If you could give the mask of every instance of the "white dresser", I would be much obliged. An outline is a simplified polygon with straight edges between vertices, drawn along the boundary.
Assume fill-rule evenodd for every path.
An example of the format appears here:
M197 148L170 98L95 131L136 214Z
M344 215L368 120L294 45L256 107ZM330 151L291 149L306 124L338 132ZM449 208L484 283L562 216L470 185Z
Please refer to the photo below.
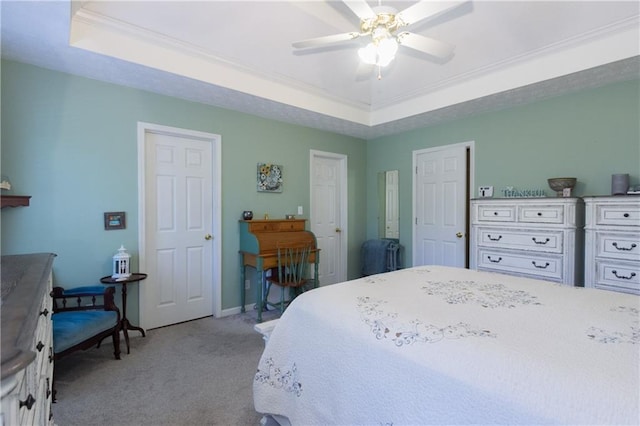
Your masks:
M585 234L585 286L636 294L640 294L640 196L605 196L601 197L584 197L586 213Z
M0 426L28 425L53 425L51 412L53 377L52 307L51 288L51 270L54 254L48 253L2 256L2 353L0 394L1 398Z
M581 198L507 198L499 199L484 198L471 200L470 268L474 269L498 272L513 275L524 276L572 285L582 286L584 204Z

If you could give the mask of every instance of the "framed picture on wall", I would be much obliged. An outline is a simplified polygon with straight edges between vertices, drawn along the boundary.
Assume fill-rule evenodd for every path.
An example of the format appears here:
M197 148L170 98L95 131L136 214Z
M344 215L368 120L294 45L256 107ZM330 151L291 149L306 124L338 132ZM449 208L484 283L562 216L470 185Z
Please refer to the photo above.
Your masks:
M257 188L258 192L262 192L281 193L283 185L282 166L268 163L257 163Z
M105 230L109 230L124 229L126 228L126 219L125 212L104 212L104 226Z

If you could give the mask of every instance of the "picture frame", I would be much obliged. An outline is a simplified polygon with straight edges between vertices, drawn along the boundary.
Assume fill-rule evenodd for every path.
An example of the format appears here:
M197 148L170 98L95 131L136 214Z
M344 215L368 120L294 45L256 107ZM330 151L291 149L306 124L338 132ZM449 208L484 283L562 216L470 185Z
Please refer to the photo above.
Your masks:
M125 212L104 212L104 226L105 230L109 230L126 229L126 217Z
M283 167L284 166L270 163L257 163L257 192L280 193L283 191Z

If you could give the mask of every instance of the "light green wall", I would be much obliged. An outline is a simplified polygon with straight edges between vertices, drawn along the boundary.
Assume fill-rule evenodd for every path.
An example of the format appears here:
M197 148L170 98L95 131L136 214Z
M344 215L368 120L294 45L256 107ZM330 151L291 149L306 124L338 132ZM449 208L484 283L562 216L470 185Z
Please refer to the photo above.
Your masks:
M359 247L364 239L366 142L359 139L260 118L249 115L65 74L10 61L2 61L1 76L2 80L2 174L11 177L15 194L32 195L30 207L2 209L2 254L53 252L59 254L54 263L54 280L57 285L70 287L97 283L99 277L111 274L111 257L122 243L133 254L132 265L136 267L138 242L137 139L137 121L221 134L222 139L222 308L226 309L239 306L238 221L243 210L253 210L257 216L268 212L273 219L296 211L297 205L303 205L307 219L309 211L309 153L311 149L348 155L349 238L348 242L349 278L358 276ZM280 194L256 193L256 166L257 162L274 162L284 166L284 191ZM128 227L124 230L104 231L102 213L106 211L126 211ZM138 317L138 287L131 286L128 313L132 320ZM254 300L252 290L247 300Z
M281 217L303 204L307 218L309 209L309 149L348 155L349 206L348 278L359 276L359 248L364 239L377 237L377 195L377 177L378 171L394 169L400 170L400 236L411 264L412 151L475 140L475 185L494 185L497 194L506 185L522 188L547 188L546 177L575 176L580 180L574 195L609 194L611 174L629 172L633 183L640 184L640 80L620 83L514 108L368 141L269 120L222 109L51 71L10 61L2 61L1 172L11 178L15 193L32 195L30 207L1 210L2 254L50 251L58 254L53 271L56 284L71 286L95 283L100 276L111 274L110 258L122 242L133 254L135 267L137 244L137 121L141 121L220 134L222 138L223 176L223 271L223 309L238 306L238 219L242 211L250 208L258 216L267 212L273 217ZM284 165L285 187L283 194L260 194L255 191L255 164L263 161ZM104 231L102 221L103 211L127 211L127 230ZM134 321L137 317L138 288L132 285L128 314Z
M368 141L367 158L367 193L375 194L376 174L383 170L399 169L400 187L400 231L401 243L406 249L406 264L410 266L412 257L411 240L412 224L412 152L416 150L471 141L475 141L475 197L478 185L494 185L494 196L501 196L501 189L507 186L523 189L544 188L549 196L555 195L547 186L547 177L577 176L578 182L574 192L576 196L610 194L611 175L615 173L629 173L632 184L640 184L640 79L567 95L536 103ZM367 237L373 238L377 236L376 199L367 199Z

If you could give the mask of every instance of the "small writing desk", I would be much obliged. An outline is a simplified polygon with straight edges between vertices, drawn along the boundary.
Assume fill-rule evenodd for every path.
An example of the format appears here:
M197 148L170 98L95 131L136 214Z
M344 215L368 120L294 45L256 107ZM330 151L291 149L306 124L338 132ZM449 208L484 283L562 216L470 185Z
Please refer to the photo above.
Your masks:
M145 332L141 327L133 326L129 321L126 315L127 291L127 284L130 283L141 281L147 278L147 274L141 273L132 273L129 277L116 279L109 276L102 277L100 280L101 283L106 285L121 284L122 286L122 299L123 309L121 321L121 328L123 331L127 348L127 353L130 354L130 348L128 330L135 330L140 331L143 337L146 337Z
M315 236L312 232L305 230L305 219L273 219L271 220L240 220L240 266L241 312L245 312L245 267L250 266L255 268L260 280L256 293L257 323L262 321L263 302L265 287L264 271L278 266L277 249L279 245L296 244L309 244L313 247L308 262L314 264L314 287L318 287L318 275L319 253Z

